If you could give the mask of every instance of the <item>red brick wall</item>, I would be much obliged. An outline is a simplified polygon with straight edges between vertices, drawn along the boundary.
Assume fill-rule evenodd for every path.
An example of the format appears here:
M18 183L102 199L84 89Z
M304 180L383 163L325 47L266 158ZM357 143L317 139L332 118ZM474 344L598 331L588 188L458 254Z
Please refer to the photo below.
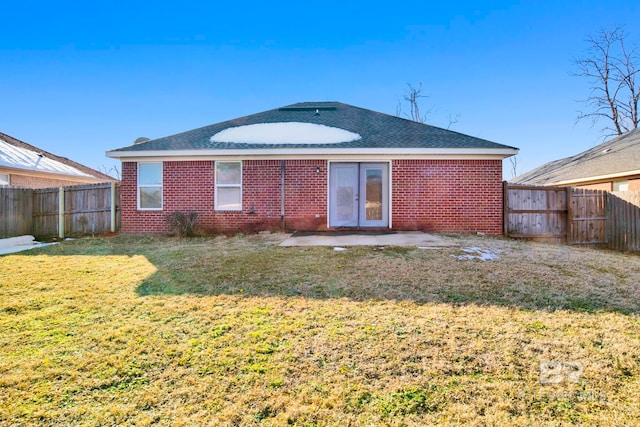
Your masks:
M285 228L303 230L322 230L327 228L327 185L328 175L327 162L323 160L290 160L286 162L285 187Z
M171 230L165 219L166 213L178 211L199 213L198 224L205 232L228 232L278 229L281 225L281 160L246 160L242 165L243 179L242 211L214 211L214 161L164 162L163 173L163 211L137 211L136 181L137 165L133 162L124 162L122 166L122 232L127 233L166 233ZM500 160L399 160L392 163L392 178L393 228L399 230L416 230L450 232L482 232L501 235L502 223L502 164ZM286 160L285 165L285 230L326 230L327 218L327 162L323 160Z
M198 212L198 225L203 231L211 233L220 232L274 230L281 228L281 160L249 160L242 163L242 211L214 211L214 161L163 162L163 211L137 211L137 163L124 161L122 168L121 204L122 208L122 232L127 233L167 233L171 230L165 218L165 214L176 211ZM316 161L288 160L285 166L285 196L286 229L318 230L326 227L326 161ZM316 167L321 168L320 172L316 173Z
M392 178L393 228L400 230L416 230L446 232L481 232L497 235L502 234L502 162L498 160L397 160L392 163Z
M575 186L578 188L589 189L593 190L612 191L612 187L613 185L612 181L607 181L609 182L604 182L592 184L578 185Z
M578 188L583 188L587 189L609 191L613 191L613 181L608 181L592 184L577 185ZM636 191L640 190L640 178L632 178L628 179L624 178L622 180L628 181L628 191Z
M126 233L165 233L169 231L168 225L164 219L164 212L160 211L137 211L137 163L133 162L123 162L121 174L122 178L121 185L121 232ZM162 173L166 173L166 166ZM166 203L166 194L164 198L164 203Z

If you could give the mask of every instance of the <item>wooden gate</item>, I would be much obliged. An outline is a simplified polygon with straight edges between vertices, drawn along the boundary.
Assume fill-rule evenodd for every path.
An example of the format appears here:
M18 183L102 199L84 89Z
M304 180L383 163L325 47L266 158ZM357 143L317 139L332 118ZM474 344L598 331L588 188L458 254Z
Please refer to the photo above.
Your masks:
M508 237L554 243L567 243L568 218L567 200L571 193L566 188L516 185L504 183L504 234Z
M603 191L566 187L555 187L527 186L504 184L504 234L509 237L539 241L580 245L607 245L607 193Z
M568 226L567 243L574 245L605 245L608 243L607 236L607 192L603 191L578 188L568 188L569 202L567 207L568 211Z

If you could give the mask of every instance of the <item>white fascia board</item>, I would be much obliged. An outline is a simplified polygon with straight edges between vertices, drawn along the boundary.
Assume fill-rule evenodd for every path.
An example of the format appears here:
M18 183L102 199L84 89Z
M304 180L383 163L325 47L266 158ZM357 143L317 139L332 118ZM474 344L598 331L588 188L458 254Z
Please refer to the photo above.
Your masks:
M327 148L307 148L303 149L273 149L209 150L168 150L146 151L106 151L106 157L121 159L123 161L136 161L140 159L201 160L224 158L263 159L321 159L346 158L366 156L370 157L383 156L387 159L415 158L420 159L502 159L518 154L518 149L510 148L488 149L490 148L468 149L420 149L374 148L370 149L356 148L337 149Z
M49 171L28 169L17 167L0 166L0 173L6 174L49 179L61 180L74 182L85 183L93 182L98 183L108 182L107 180L96 177L92 175L68 175L61 173ZM112 181L117 181L117 179L113 177Z
M555 182L551 185L558 186L566 186L574 184L584 183L589 182L593 182L606 180L620 178L629 176L640 175L640 170L634 170L630 171L622 172L611 174L588 177Z

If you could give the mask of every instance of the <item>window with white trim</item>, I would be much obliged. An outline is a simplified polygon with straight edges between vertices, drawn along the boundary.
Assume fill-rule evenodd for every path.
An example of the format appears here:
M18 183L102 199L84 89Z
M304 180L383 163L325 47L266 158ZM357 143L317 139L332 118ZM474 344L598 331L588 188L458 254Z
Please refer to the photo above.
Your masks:
M10 184L10 176L7 174L0 174L0 186L9 186Z
M626 180L624 181L618 181L613 183L613 191L628 191L629 185L628 181Z
M162 178L163 170L163 164L160 162L152 163L138 163L138 210L162 210L163 204L163 182Z
M215 210L225 210L238 211L242 210L242 162L238 161L215 161Z

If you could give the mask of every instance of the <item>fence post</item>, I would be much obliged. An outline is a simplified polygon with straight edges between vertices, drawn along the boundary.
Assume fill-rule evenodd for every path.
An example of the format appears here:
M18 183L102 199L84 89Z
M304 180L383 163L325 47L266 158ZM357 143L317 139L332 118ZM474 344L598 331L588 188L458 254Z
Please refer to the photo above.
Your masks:
M65 233L65 206L64 187L59 187L59 199L58 220L59 238L63 240Z
M112 233L116 233L116 182L114 181L115 182L111 182L111 227L110 229Z
M572 230L574 210L572 200L573 191L573 187L567 185L566 190L567 217L566 220L566 244L571 245L573 242L573 230Z

